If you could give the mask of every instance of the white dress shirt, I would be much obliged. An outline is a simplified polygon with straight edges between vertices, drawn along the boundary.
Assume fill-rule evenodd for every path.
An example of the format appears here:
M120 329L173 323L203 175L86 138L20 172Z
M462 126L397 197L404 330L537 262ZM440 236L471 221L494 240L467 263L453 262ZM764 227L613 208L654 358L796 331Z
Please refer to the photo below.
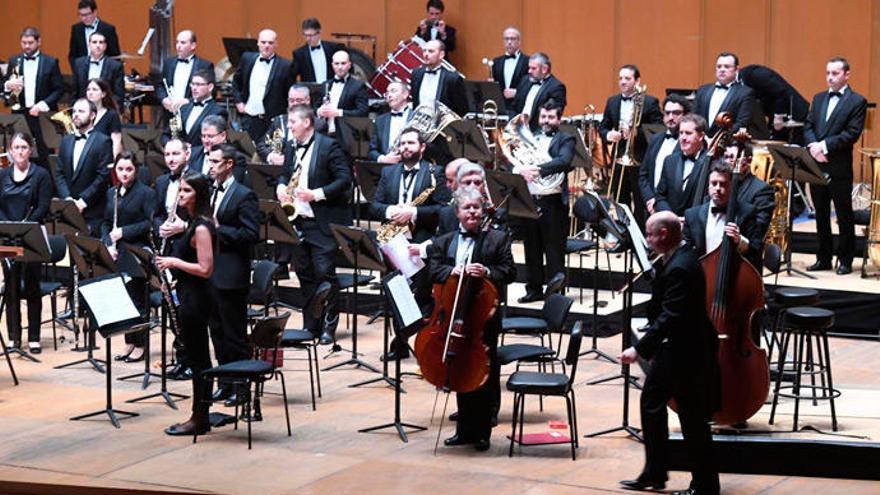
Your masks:
M665 160L674 150L678 142L676 138L670 134L667 134L662 143L657 155L654 166L654 188L656 188L662 176L662 171Z
M106 57L104 56L94 64L95 60L90 57L88 59L88 80L97 78L101 78L102 70Z
M259 116L265 114L265 110L263 100L265 95L270 73L276 57L274 55L268 63L263 61L261 57L257 57L251 72L249 84L249 96L245 106L245 113L252 116Z
M408 105L401 109L401 115L391 115L389 122L389 147L393 145L397 139L400 133L405 127L411 111L411 107ZM389 148L388 153L394 152L395 150Z
M327 79L327 62L325 52L323 46L323 42L321 42L318 47L314 49L310 46L307 45L309 49L309 53L314 71L316 83L324 83Z
M433 73L428 71L425 72L420 88L419 95L419 101L420 105L425 104L433 105L437 98L439 87L440 75L439 71L444 69L438 67Z
M207 104L213 100L210 98L208 98L199 103L198 105L193 102L192 108L188 116L184 126L184 130L187 135L190 134L193 126L205 109Z
M310 143L307 148L299 148L295 150L296 163L294 165L294 174L299 167L300 171L298 187L301 189L310 189L309 182L309 173L312 160L312 155L315 148L314 139L314 134L310 139ZM301 216L308 218L314 218L314 213L309 203L294 197L294 203ZM322 189L316 189L313 191L315 196L314 201L320 201L326 198Z
M339 103L347 78L341 81L337 81L335 78L330 80L329 89L329 105L333 108L339 110ZM336 129L336 118L332 118L328 120L328 133L335 133Z
M620 116L619 121L619 126L622 127L630 128L632 124L633 118L633 102L632 97L622 97L620 102L619 113Z
M695 161L699 158L699 155L693 159L684 156L683 164L682 181L682 190L685 189L690 179L695 165Z
M503 83L505 88L512 88L511 84L512 80L521 52L517 51L512 58L505 57L503 68L503 75L504 79Z
M849 87L846 85L840 89L841 96L837 98L837 95L830 96L828 102L826 114L825 118L826 122L829 120L833 112L837 105ZM833 92L833 90L829 89L829 93Z
M75 173L78 167L82 153L88 138L89 134L92 131L90 130L85 133L86 139L75 139L72 157L72 162L71 167L73 172Z
M172 209L177 198L179 190L180 180L180 176L174 176L173 174L169 176L169 180L164 203L165 203L165 209L169 216L172 215Z
M460 229L459 233L456 251L456 265L458 266L466 264L471 260L471 256L475 243L475 239L462 235L463 232Z
M22 69L24 100L23 104L25 108L30 108L36 103L35 98L36 83L40 53L38 52L34 54L34 60L27 60L23 58L25 54L22 54Z
M730 85L728 85L726 89L715 86L715 87L711 96L709 105L708 120L710 126L714 121L722 105L730 90Z
M172 88L175 98L183 98L186 94L186 89L189 84L191 74L193 69L194 61L194 56L191 56L184 60L190 61L187 63L182 63L179 58L176 64L172 82L173 84Z
M540 89L542 83L532 83L532 84L527 94L522 112L527 114L531 117L533 113L533 108L535 100Z
M712 202L709 209L706 224L705 238L706 248L706 253L712 252L714 250L720 245L724 238L724 229L727 222L726 219L726 213L723 212L713 213L711 208L716 206L714 202Z

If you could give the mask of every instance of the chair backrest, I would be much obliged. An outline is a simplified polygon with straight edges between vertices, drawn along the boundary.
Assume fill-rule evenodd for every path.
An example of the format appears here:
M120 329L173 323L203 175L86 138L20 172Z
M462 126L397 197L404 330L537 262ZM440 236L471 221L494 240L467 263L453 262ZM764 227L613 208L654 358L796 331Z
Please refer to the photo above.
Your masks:
M547 328L549 332L561 332L563 327L574 301L572 298L558 294L551 294L545 301L542 311L542 317L547 323Z
M268 316L258 319L252 331L251 338L253 344L256 350L263 349L277 349L279 345L288 319L290 315L289 311L273 316Z
M763 265L772 273L777 273L780 269L782 258L781 250L779 246L773 243L765 245L763 260Z
M574 382L578 361L580 357L580 351L583 334L582 328L583 322L579 320L573 325L569 339L568 348L565 357L565 363L570 367L571 373L569 379L569 385L571 386Z
M62 235L48 235L48 242L50 250L50 263L58 263L65 257L67 249L67 245L65 237Z
M279 265L273 261L267 260L261 260L254 265L253 274L253 279L249 296L249 300L258 301L264 304L268 302L267 300L272 289L273 276Z

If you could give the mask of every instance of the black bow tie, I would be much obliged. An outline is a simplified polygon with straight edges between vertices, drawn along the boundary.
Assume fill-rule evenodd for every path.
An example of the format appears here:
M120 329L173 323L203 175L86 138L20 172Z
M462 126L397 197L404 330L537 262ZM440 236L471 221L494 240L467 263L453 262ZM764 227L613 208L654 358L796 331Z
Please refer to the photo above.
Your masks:
M180 179L181 175L179 174L170 174L169 177L169 183L176 182Z
M621 101L630 101L634 98L631 96L627 96L621 95Z
M843 95L843 93L839 91L833 91L829 92L829 97L836 97L841 98Z
M36 60L36 58L38 57L34 56L23 55L22 58L24 60Z
M260 62L264 62L268 64L269 63L273 60L274 57L266 58L260 57Z
M696 156L683 155L683 160L686 161L690 161L694 162L698 159L697 158Z
M207 103L207 101L200 102L194 101L193 100L192 105L195 107L204 107Z
M90 60L90 64L97 65L98 65L102 62L100 60L96 61L92 60Z
M403 173L405 178L409 178L410 177L418 172L418 169L414 167L415 168L408 169L404 168Z
M87 138L88 136L87 132L86 134L82 134L76 133L78 134L74 134L74 139L75 141L83 139L82 140L88 139Z
M665 138L663 139L677 139L677 135L670 132L666 132L665 134Z
M297 144L293 147L297 150L309 148L313 141L314 137L313 135L307 142L299 144Z
M405 114L404 113L403 111L397 112L392 112L394 111L390 112L390 113L392 117L401 117Z
M726 214L726 207L716 206L715 207L714 205L710 207L710 211L712 215Z
M335 84L336 83L343 84L345 83L345 79L335 78L333 78L331 82Z
M310 51L316 51L321 49L321 45L320 44L316 46L310 46Z
M730 88L730 86L717 83L715 85L715 89L729 90Z
M432 69L426 69L425 72L427 74L437 74L439 70L439 66L438 68Z
M532 86L533 85L537 85L540 86L544 82L543 78L542 80L535 81L531 81Z
M515 59L516 57L516 55L514 53L513 55L505 54L505 59Z
M220 185L215 184L214 187L214 191L217 192L225 192L226 188L223 184L218 184Z
M179 63L183 63L188 64L190 63L190 59L186 58L178 58L177 61Z
M551 129L545 132L544 131L544 135L548 137L552 137L556 135L558 130L559 129Z
M475 240L479 237L479 232L473 231L475 232L469 231L460 231L460 234L463 238L467 239L469 238Z

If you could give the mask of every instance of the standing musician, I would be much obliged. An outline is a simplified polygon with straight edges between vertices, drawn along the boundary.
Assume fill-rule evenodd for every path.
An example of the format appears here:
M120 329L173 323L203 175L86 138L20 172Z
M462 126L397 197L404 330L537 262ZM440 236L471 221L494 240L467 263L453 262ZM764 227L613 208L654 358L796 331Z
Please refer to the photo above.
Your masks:
M209 411L211 400L211 384L203 377L202 372L211 367L207 325L209 313L204 309L210 307L214 302L211 297L209 280L215 268L215 254L217 247L216 227L210 202L210 183L208 178L196 172L189 171L181 178L179 205L189 221L183 235L174 243L172 256L156 256L156 264L160 270L172 269L177 282L176 290L179 298L178 317L181 337L189 356L188 361L192 367L193 398L192 413L188 421L165 428L165 434L183 436L210 432Z
M262 138L269 126L270 120L277 115L283 114L286 108L286 92L294 80L291 61L276 55L277 43L277 33L270 29L263 29L258 36L259 53L245 52L242 56L233 79L233 95L237 110L240 116L242 129L246 131L254 142Z
M671 398L676 401L685 447L691 460L692 479L689 490L675 493L716 494L720 492L718 473L713 461L711 432L708 422L720 399L717 336L707 315L705 278L696 252L682 244L681 224L675 214L666 211L653 214L647 221L646 238L651 248L664 259L652 284L652 298L648 307L648 330L639 342L623 351L618 358L623 363L633 364L639 357L652 360L641 396L640 404L645 450L645 464L638 478L619 482L624 488L632 490L663 490L668 477L668 431L667 404Z
M400 163L401 157L397 148L393 146L401 132L406 126L412 112L412 108L408 100L410 94L408 85L401 81L393 81L388 86L384 97L391 111L379 115L375 121L375 132L371 135L369 159L382 163Z
M196 34L191 30L182 30L177 34L175 43L176 55L165 59L162 69L161 80L155 86L156 96L167 112L172 113L193 100L192 89L192 77L203 71L209 72L212 76L210 82L213 86L214 63L199 57L195 54L197 46ZM166 85L173 93L173 97L166 89Z
M822 170L830 175L830 184L826 186L810 185L816 213L816 220L819 243L816 262L806 269L810 271L831 270L832 238L830 218L830 207L832 200L836 213L840 238L837 248L838 267L837 274L842 275L850 273L855 249L854 219L850 195L853 181L852 160L852 149L863 131L867 104L865 98L848 87L851 67L846 59L835 56L826 63L826 78L829 89L814 95L804 130L804 134L810 154L819 163Z
M719 112L731 112L734 118L733 132L743 129L749 129L752 116L754 101L754 90L738 82L737 83L738 64L739 60L736 54L728 52L723 52L718 55L716 63L716 82L704 85L697 89L693 112L702 117L709 123L707 135L710 139L718 132L719 127L715 122L715 118Z
M227 142L227 120L220 114L206 116L202 121L201 128L201 139L202 145L191 148L189 162L189 169L208 175L210 169L210 165L208 159L208 154L213 147ZM242 153L237 153L235 160L235 166L233 170L233 174L238 183L247 184L247 170L246 165L247 157Z
M634 97L637 87L640 83L640 72L637 66L629 63L620 67L618 77L620 93L611 96L607 99L602 120L599 126L599 133L605 143L616 143L617 154L610 159L615 160L625 154L634 118ZM620 166L623 182L619 184L620 196L616 199L621 203L633 206L633 211L640 224L644 224L646 217L645 199L641 196L638 184L638 171L633 167ZM657 98L646 94L640 113L640 125L661 123L663 119ZM643 161L647 145L645 134L639 127L632 146L633 157L638 164ZM613 183L608 186L615 188L619 185ZM619 175L617 181L621 180Z
M253 191L236 180L232 172L238 152L231 144L213 145L209 153L210 175L214 182L211 203L216 230L218 249L214 252L218 268L211 276L209 287L213 303L208 323L210 328L216 358L220 365L250 357L247 339L247 296L250 284L252 249L259 239L259 209L257 197ZM227 400L226 405L231 406L243 403L246 388L237 393L226 383L221 382L213 397L214 401Z
M483 196L476 188L459 188L455 193L453 202L460 222L459 230L435 238L433 247L430 252L429 263L431 277L434 283L445 283L450 276L466 274L473 277L485 278L500 290L514 281L516 270L512 255L510 239L506 232L492 229L482 230L483 219L486 213ZM447 446L473 444L477 451L489 450L492 425L497 422L493 405L500 394L500 367L496 354L498 334L501 328L501 313L497 312L484 328L483 341L488 347L490 362L489 376L485 384L473 392L457 394L458 417L455 435L445 440Z
M201 137L202 124L208 116L217 115L225 121L228 117L225 106L213 99L215 77L213 71L200 70L193 73L189 85L191 89L190 97L191 101L186 102L180 108L180 114L184 133L182 137L189 145L194 147L202 144ZM170 129L166 129L166 135L170 137Z
M415 35L426 41L437 40L442 41L446 50L443 55L443 59L447 57L446 51L451 52L455 50L456 46L456 32L455 28L447 24L443 18L445 6L442 0L428 0L426 4L426 9L427 17L421 20L418 27L416 28Z
M97 110L95 119L94 130L110 137L112 144L114 158L123 151L122 140L122 124L116 103L113 97L108 83L101 78L89 80L86 91L85 98L94 104Z
M71 68L74 68L74 59L89 55L88 48L91 34L96 32L104 35L107 43L107 56L117 56L121 54L118 38L114 25L102 20L98 19L97 4L95 0L80 0L76 9L81 22L72 25L70 37L68 58Z
M754 64L746 66L739 70L738 75L739 81L754 90L756 103L768 124L770 134L768 138L776 140L789 140L789 131L785 126L787 119L802 123L806 120L809 109L809 104L801 94L787 81L779 73L768 67ZM791 134L795 143L803 144L802 129L797 129Z
M30 132L36 141L36 147L33 151L38 155L40 165L47 166L47 158L50 153L44 142L38 117L42 113L55 111L63 92L63 83L58 60L40 51L41 37L39 30L33 27L25 27L20 36L21 54L10 57L7 72L7 78L3 85L4 96L8 99L12 92L20 92L18 97L20 109L13 109L13 113L24 114ZM12 77L14 69L20 77Z
M149 238L153 214L156 204L156 192L138 179L138 164L133 153L126 151L117 156L114 165L114 172L119 186L111 186L107 193L107 203L101 228L101 238L120 270L132 276L131 281L127 283L128 293L141 314L147 315L149 307L145 292L147 281L145 277L133 275L142 272L138 267L138 261L125 247L124 243L145 247L150 246ZM122 354L115 356L115 360L129 363L142 361L145 357L144 347L148 332L144 331L125 334L126 349Z
M351 76L351 62L349 52L345 50L337 50L332 57L332 66L334 77L326 81L322 97L322 104L317 111L317 115L326 119L328 123L328 133L333 136L337 130L337 119L346 116L362 117L367 116L369 110L367 90L364 82Z
M704 149L704 137L707 126L705 119L694 113L683 116L679 123L679 147L665 159L660 179L656 186L654 207L655 211L671 211L680 217L686 209L692 205L695 195L703 199L706 195L706 191L696 191L698 179L704 168L709 166L709 158Z
M47 170L32 163L31 157L35 149L34 138L22 133L15 133L10 141L10 153L12 165L0 171L0 220L14 222L24 221L41 223L49 210L52 192L51 178ZM31 353L37 354L41 352L40 338L42 303L42 297L40 289L40 263L13 262L3 264L3 269L6 292L6 313L8 334L12 347L20 349L22 337L21 298L27 300L28 322L28 345Z
M462 77L456 73L445 68L442 64L446 49L444 43L438 39L427 42L423 50L425 65L417 68L413 71L410 83L413 102L415 108L423 104L433 105L438 100L460 116L467 112L467 98Z
M552 99L563 111L566 105L566 86L551 73L551 62L549 56L542 52L537 52L529 57L528 66L528 78L523 79L517 88L512 115L524 113L529 115L530 128L534 131L540 130L539 117L539 110L547 101Z
M768 230L776 204L775 194L772 186L752 174L750 164L753 158L752 145L748 143L735 143L726 148L723 157L725 162L732 167L735 167L737 156L742 156L742 162L746 165L742 167L740 183L738 190L737 198L740 203L751 205L755 208L755 219L757 226L757 236L763 240Z
M339 50L345 48L342 44L321 40L321 25L319 20L314 17L304 19L301 26L306 43L292 52L293 70L291 81L322 83L333 77L332 62L332 56Z
M88 81L98 78L107 81L118 104L121 104L124 97L124 68L120 61L106 57L107 43L104 35L100 33L94 33L90 36L89 47L89 55L77 58L73 61L74 91L75 97L85 97Z
M93 129L97 110L94 104L81 97L73 105L72 120L77 129L76 133L64 135L59 148L59 168L56 172L55 183L57 196L64 199L73 200L85 219L92 234L97 235L100 231L100 225L103 220L109 165L113 162L112 143L109 137Z
M564 273L564 255L568 222L567 205L568 199L567 174L570 170L575 148L575 137L558 131L562 115L562 107L551 99L540 108L539 117L542 133L536 137L539 146L545 149L551 158L549 163L518 165L513 168L513 172L524 176L541 216L537 219L522 219L522 224L527 272L526 294L517 300L521 303L543 300L544 266L548 278L560 273Z
M272 118L270 127L260 142L256 144L258 155L269 164L276 165L282 165L287 151L294 141L290 133L287 124L287 112ZM297 83L292 85L288 91L288 112L294 105L302 105L311 106L311 100L309 88L303 84ZM282 137L282 153L273 152L271 140L280 129ZM327 120L321 117L316 117L315 128L316 132L327 134Z
M657 211L655 207L656 200L655 191L661 177L664 161L678 147L678 138L679 124L682 117L690 112L690 105L685 98L678 95L672 94L665 99L663 105L663 122L667 132L654 134L651 138L639 168L639 188L646 208L651 215Z
M507 108L512 108L516 95L516 91L522 80L528 75L528 56L520 50L522 36L519 30L511 26L503 31L504 54L493 59L491 70L493 81L500 84Z
M294 225L301 234L301 242L293 247L294 265L306 303L303 314L305 328L320 338L322 345L334 342L338 315L335 304L338 292L334 257L338 248L330 229L330 224L352 225L352 210L350 204L352 181L351 167L344 152L336 140L315 132L314 125L315 114L312 109L304 105L296 105L288 113L288 127L297 144L289 150L276 190L277 199L283 204L293 202L298 212ZM323 319L320 307L312 307L323 298L322 292L327 296Z

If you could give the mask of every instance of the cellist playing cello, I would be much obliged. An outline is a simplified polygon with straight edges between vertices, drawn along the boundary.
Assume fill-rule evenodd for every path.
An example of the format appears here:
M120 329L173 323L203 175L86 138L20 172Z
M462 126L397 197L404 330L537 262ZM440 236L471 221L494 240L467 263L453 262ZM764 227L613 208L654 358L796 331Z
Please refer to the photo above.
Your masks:
M515 278L515 269L509 236L503 231L483 228L486 211L482 194L476 188L460 188L453 194L453 201L460 224L459 229L434 239L430 252L429 262L431 278L435 284L444 284L452 276L465 276L490 282L501 293ZM458 419L455 435L445 440L447 446L471 444L479 451L489 450L491 431L497 411L493 405L499 401L494 398L500 395L500 366L496 358L497 341L501 326L501 316L497 311L497 298L492 308L482 308L492 315L483 328L483 343L487 348L489 363L488 377L482 385L470 392L457 392ZM420 364L425 372L420 356ZM417 341L417 356L419 350Z

